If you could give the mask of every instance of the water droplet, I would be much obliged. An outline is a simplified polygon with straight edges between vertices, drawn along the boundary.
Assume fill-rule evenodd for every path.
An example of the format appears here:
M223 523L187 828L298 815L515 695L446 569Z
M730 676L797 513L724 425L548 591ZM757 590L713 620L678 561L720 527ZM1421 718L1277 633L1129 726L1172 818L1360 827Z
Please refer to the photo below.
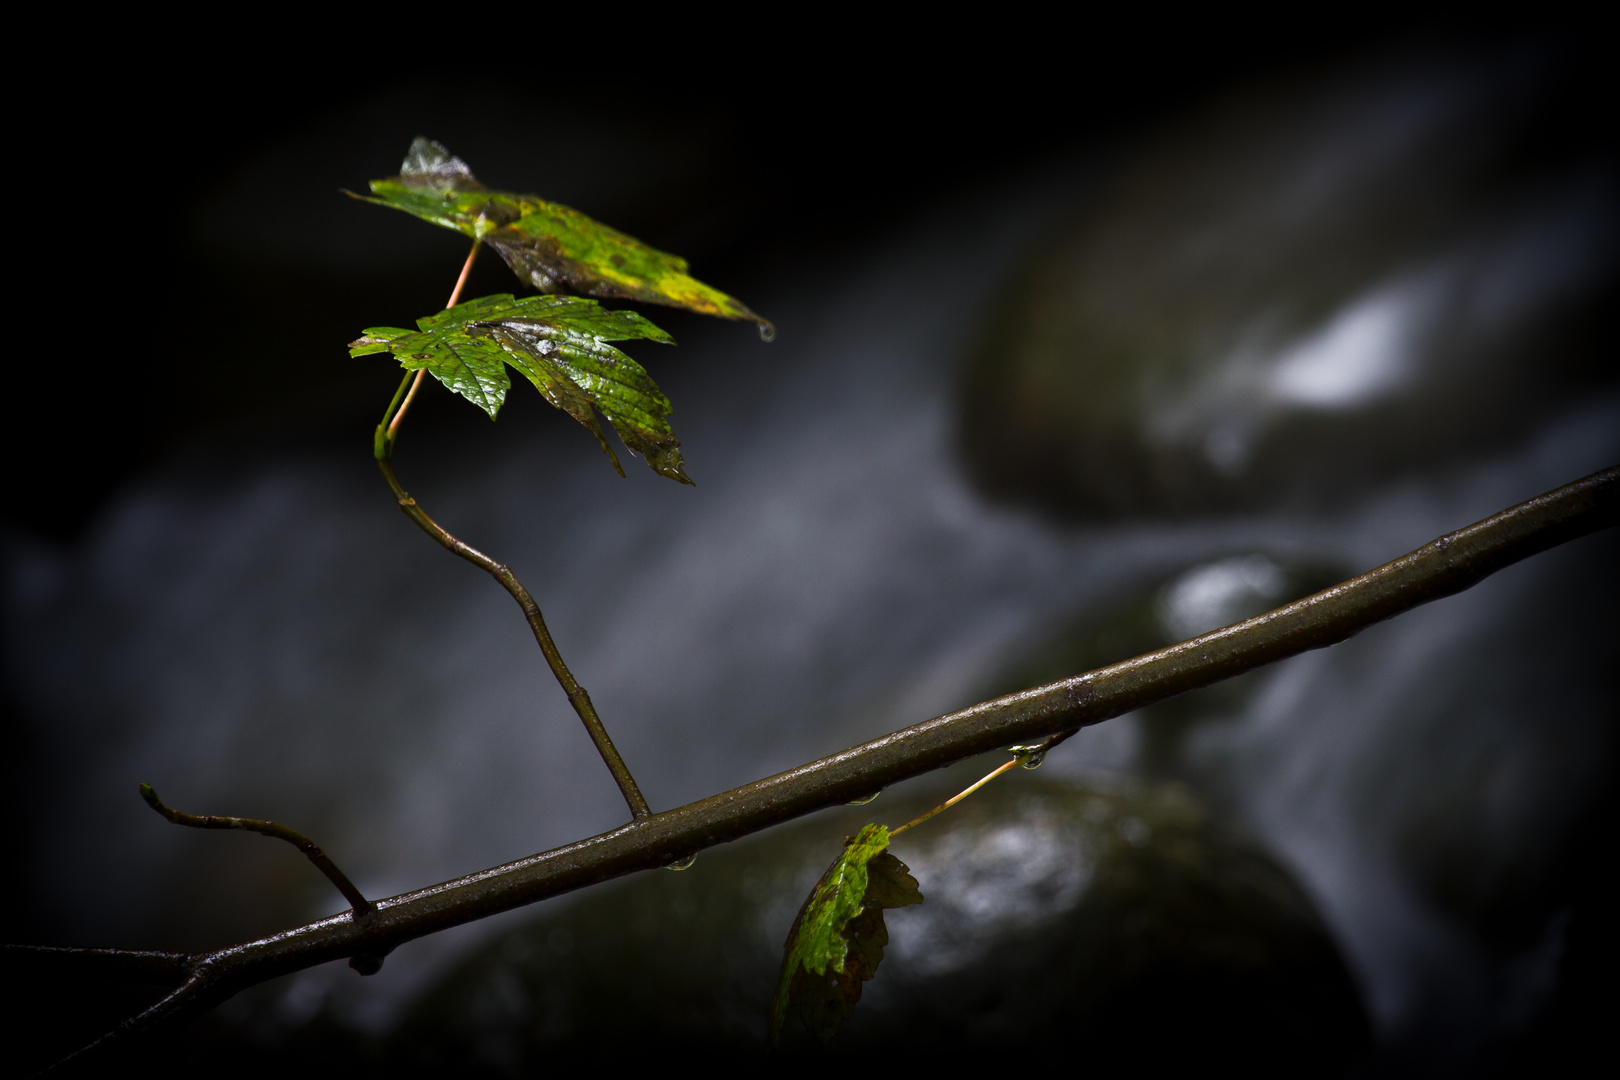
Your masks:
M376 974L382 969L384 957L362 954L357 954L349 957L349 966L362 976L368 976Z
M865 805L874 801L885 790L881 788L866 796L850 800L847 805Z
M1043 743L1025 745L1014 745L1007 748L1009 752L1022 759L1020 763L1023 768L1033 770L1039 768L1046 758L1047 748Z
M674 871L682 871L691 867L696 861L696 854L677 860L667 865L667 869Z
M762 320L758 324L758 328L760 339L765 342L770 342L774 340L776 336L776 329L773 324Z

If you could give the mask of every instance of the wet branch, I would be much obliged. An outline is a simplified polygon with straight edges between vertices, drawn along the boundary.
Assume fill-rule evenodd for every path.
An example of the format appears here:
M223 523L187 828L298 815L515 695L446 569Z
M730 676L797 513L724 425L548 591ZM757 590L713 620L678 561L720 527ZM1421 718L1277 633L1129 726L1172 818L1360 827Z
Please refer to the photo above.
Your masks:
M338 915L262 939L188 958L185 981L172 995L91 1047L96 1050L128 1034L168 1027L252 984L345 957L380 956L404 942L634 872L659 867L802 815L862 798L889 785L985 752L1016 745L1022 752L1052 745L1079 729L1306 651L1329 646L1414 607L1463 591L1495 572L1549 548L1620 523L1620 466L1594 474L1438 539L1377 569L1281 608L1155 652L933 719L794 769L673 810L647 815L606 833L471 875L380 901L366 921ZM460 544L422 516L417 521L454 550ZM406 513L421 514L400 491Z
M314 841L293 829L272 821L225 816L189 814L175 810L165 805L150 785L143 783L139 785L141 795L151 808L172 823L195 828L252 831L293 844L334 885L351 904L354 918L358 919L370 914L375 907Z

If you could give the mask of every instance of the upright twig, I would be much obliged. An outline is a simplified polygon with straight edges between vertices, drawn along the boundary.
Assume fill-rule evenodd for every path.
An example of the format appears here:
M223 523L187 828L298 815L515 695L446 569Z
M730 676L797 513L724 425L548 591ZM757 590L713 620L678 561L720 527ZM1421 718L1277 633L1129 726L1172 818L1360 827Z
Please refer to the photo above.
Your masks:
M444 547L491 574L518 603L551 670L586 729L594 745L624 797L634 820L649 816L651 810L624 761L611 740L585 689L579 684L564 661L545 622L538 604L510 569L456 538L426 514L403 488L390 464L399 424L427 373L425 368L404 377L377 428L374 441L374 456L401 510ZM446 307L454 307L465 284L481 243L475 240Z
M370 914L375 907L312 839L297 831L273 821L228 816L188 814L166 806L151 785L143 783L139 785L141 795L151 808L172 823L195 828L241 830L255 832L293 844L333 884L352 905L353 916L358 919Z
M507 566L497 562L453 536L436 523L401 486L387 459L379 459L378 464L401 509L426 532L446 548L489 573L518 602L542 652L623 795L635 820L652 813L622 758L614 746L585 689L576 680L562 658L536 602Z
M1620 524L1620 467L1611 467L1458 530L1363 575L1264 614L1139 657L945 715L768 778L678 808L638 819L609 832L458 879L379 901L368 920L335 916L247 943L190 956L185 983L172 995L115 1032L151 1031L190 1016L247 986L344 957L379 956L410 940L642 870L653 869L814 811L847 803L890 785L997 748L1057 742L1076 730L1295 655L1341 642L1363 629L1424 604L1462 591L1508 566L1565 542Z

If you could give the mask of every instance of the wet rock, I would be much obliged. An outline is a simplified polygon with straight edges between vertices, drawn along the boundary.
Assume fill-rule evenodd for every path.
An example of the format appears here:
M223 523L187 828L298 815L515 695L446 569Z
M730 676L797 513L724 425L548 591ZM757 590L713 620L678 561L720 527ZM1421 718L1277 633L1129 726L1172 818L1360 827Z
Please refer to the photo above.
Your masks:
M1366 1021L1346 970L1307 897L1273 861L1215 827L1184 788L1111 781L1078 785L1017 772L895 842L894 849L921 883L925 904L887 913L890 941L885 960L853 1017L823 1051L790 1016L785 1060L892 1054L912 1061L1052 1053L1088 1063L1276 1059L1307 1073L1339 1071L1366 1047ZM793 914L846 833L874 816L897 824L930 804L912 797L842 811L702 855L688 872L643 875L547 912L470 957L418 1003L384 1056L428 1071L441 1065L519 1074L587 1055L681 1057L706 1064L763 1055L765 1015Z
M1073 217L1032 260L991 316L959 390L960 440L969 469L983 490L1071 516L1096 519L1328 504L1369 484L1512 443L1615 376L1596 326L1612 290L1617 217L1612 172L1588 135L1551 146L1547 133L1570 110L1550 59L1517 55L1390 64L1251 89L1208 108L1124 155L1108 178L1081 196Z

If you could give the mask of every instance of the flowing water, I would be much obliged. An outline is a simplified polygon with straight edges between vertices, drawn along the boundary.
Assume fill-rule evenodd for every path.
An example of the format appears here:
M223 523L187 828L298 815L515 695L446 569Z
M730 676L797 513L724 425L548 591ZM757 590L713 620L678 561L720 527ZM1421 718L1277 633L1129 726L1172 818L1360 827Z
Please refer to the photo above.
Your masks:
M696 490L635 470L621 481L563 418L489 446L401 444L403 482L453 532L510 564L539 598L556 636L654 807L672 807L979 699L1075 619L1144 599L1175 638L1284 599L1290 565L1357 573L1484 515L1620 459L1620 401L1611 381L1562 395L1526 429L1433 466L1416 461L1320 502L1071 523L986 497L965 477L957 431L961 366L1001 288L1104 170L1090 159L936 208L835 275L810 273L749 300L781 328L770 347L742 328L641 357L670 392ZM419 534L393 508L359 441L342 453L320 447L228 468L182 460L131 483L71 548L11 537L5 547L6 680L34 742L29 790L50 811L34 821L27 876L64 942L206 946L333 911L339 903L294 855L162 825L134 795L143 780L182 810L275 817L313 834L369 895L393 894L614 827L625 810L506 594ZM1615 631L1615 540L1600 535L1519 566L1466 593L1256 676L1152 766L1183 778L1293 870L1332 928L1385 1044L1425 1043L1459 1054L1532 1022L1551 996L1568 909L1536 897L1611 777ZM1513 326L1595 294L1612 271L1613 184L1589 167L1517 192L1518 203L1336 300L1270 353L1250 342L1157 398L1153 424L1204 448L1218 469L1239 469L1269 412L1292 407L1331 416L1401 392L1430 359L1466 383L1469 357ZM303 974L238 1010L241 1021L294 1024L323 1005L355 1027L384 1031L438 970L521 913L402 947L371 980L337 966ZM1147 769L1145 720L1128 716L1084 733L1045 763L1046 773ZM1407 116L1401 85L1361 76L1365 110ZM1354 118L1310 133L1327 149L1365 155Z

